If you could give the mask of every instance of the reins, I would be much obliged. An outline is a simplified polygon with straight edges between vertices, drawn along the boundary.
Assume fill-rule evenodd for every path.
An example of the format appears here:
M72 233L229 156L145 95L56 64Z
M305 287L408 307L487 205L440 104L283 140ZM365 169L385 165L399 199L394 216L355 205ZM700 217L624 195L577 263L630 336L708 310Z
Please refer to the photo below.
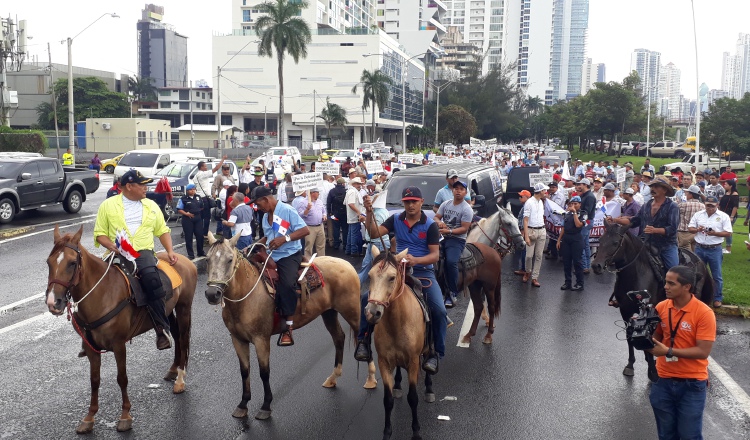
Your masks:
M394 266L399 274L400 281L385 301L381 301L368 298L368 303L379 305L388 308L390 304L399 298L403 293L405 289L406 269L406 261L404 260ZM386 264L393 264L387 261L388 257L386 256L381 263L380 269L381 273Z
M636 254L632 260L623 266L618 268L616 265L614 270L610 270L609 267L610 265L615 263L614 260L615 256L619 253L623 246L625 241L625 236L628 232L626 228L623 234L619 234L620 236L620 243L615 251L609 259L605 259L604 266L607 271L611 273L618 273L632 265L637 261L641 253L646 246L647 245L643 244Z
M241 302L248 298L254 291L257 287L260 281L273 252L274 251L269 252L260 270L255 283L246 295L239 299L233 299L225 297L224 291L235 276L238 269L244 260L249 264L249 262L245 257L238 249L234 248L234 254L237 261L229 278L225 281L211 280L207 280L207 285L219 288L221 295L221 307L224 308L225 304L224 300L235 303ZM256 245L266 247L260 243L254 243L250 248L249 252L251 252ZM246 274L247 272L247 268L245 268Z

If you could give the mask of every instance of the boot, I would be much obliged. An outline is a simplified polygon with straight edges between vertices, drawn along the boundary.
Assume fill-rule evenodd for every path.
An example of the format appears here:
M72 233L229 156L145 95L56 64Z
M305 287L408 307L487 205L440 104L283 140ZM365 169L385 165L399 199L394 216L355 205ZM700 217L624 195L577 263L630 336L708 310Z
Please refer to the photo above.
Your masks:
M355 360L361 362L368 362L372 361L372 354L370 345L367 337L359 341L358 341L354 356Z
M159 327L156 330L157 336L156 345L158 350L163 350L171 348L174 342L169 330L165 331L163 328Z

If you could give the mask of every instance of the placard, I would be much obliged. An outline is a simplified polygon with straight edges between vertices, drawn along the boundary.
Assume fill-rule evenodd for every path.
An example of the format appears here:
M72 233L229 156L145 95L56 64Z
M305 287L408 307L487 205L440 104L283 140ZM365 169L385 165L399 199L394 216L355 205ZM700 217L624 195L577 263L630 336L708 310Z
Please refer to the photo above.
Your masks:
M616 181L617 183L621 183L625 181L626 179L626 169L624 168L618 168L616 171Z
M365 167L368 173L371 174L376 174L383 173L385 172L383 168L382 163L378 160L374 160L376 161L365 161Z
M405 164L409 163L413 163L414 155L412 154L402 154L398 155L398 161Z
M433 159L433 163L436 164L447 164L449 160L450 159L446 156L434 156Z
M549 173L530 173L529 176L529 186L533 187L537 183L550 184L553 180L553 176Z
M335 162L315 162L315 168L316 172L325 173L329 175L335 176L340 174L340 164Z
M319 188L322 184L323 179L322 176L322 172L314 172L306 173L294 175L293 174L292 179L293 190L296 192L308 190L314 188Z

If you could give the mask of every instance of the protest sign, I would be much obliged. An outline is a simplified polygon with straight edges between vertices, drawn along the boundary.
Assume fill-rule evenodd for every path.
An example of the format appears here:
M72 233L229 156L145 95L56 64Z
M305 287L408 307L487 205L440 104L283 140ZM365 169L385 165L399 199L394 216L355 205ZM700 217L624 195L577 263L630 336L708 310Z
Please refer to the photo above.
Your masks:
M537 183L541 183L548 184L552 182L553 178L552 174L548 173L529 173L529 186L533 187Z
M309 173L298 174L292 176L292 181L293 189L295 192L308 190L312 188L319 188L322 184L322 172L311 172Z
M626 178L626 172L625 168L618 168L616 171L616 182L619 183L624 182Z
M340 164L333 162L316 162L315 167L316 172L324 173L334 176L340 174Z
M383 173L384 171L383 167L381 162L377 160L373 161L365 161L365 169L366 167L368 173L370 174L374 174Z

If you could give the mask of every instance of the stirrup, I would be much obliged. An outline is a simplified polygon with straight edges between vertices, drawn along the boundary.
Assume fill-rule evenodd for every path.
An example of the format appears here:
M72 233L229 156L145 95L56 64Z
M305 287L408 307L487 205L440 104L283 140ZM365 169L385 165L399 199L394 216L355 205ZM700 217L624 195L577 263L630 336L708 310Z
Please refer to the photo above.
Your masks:
M287 347L295 345L294 344L294 340L291 331L291 327L286 327L288 328L280 333L279 332L279 336L277 340L277 346L283 347ZM287 333L289 334L289 338L292 342L288 344L282 344L282 337Z

